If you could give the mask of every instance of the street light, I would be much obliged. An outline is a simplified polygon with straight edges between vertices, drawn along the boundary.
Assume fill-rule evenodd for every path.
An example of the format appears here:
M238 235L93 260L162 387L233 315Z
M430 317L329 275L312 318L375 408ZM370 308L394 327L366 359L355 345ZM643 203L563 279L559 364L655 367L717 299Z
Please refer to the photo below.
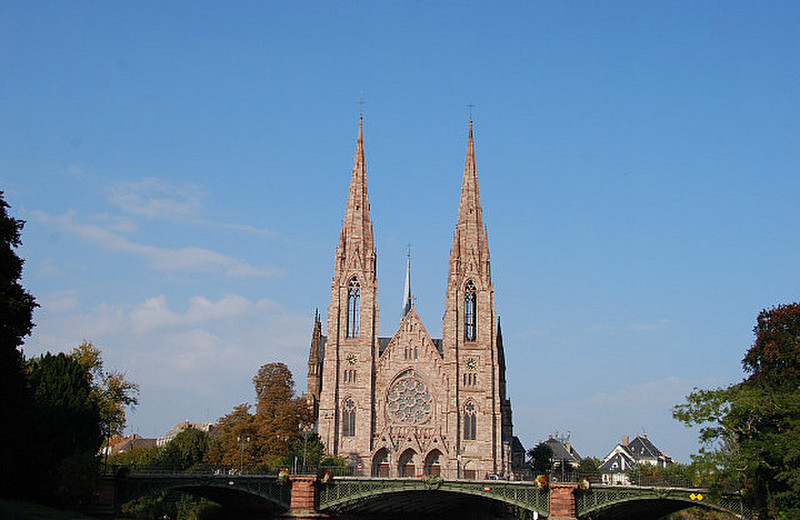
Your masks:
M237 441L240 446L240 475L243 474L243 466L244 450L245 444L249 444L251 439L248 435L245 440L237 436Z
M311 434L310 428L306 425L299 425L301 431L300 432L304 440L303 449L303 469L305 472L307 465L306 455L307 449L307 440Z

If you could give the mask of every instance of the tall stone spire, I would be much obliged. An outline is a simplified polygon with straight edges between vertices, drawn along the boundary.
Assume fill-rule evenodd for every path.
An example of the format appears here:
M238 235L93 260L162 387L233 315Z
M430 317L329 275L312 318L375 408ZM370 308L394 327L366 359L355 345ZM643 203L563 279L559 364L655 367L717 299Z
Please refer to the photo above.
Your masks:
M328 309L327 335L324 342L322 369L322 385L331 385L331 391L320 393L318 432L328 454L368 453L373 433L370 429L372 413L370 404L374 394L373 360L379 355L376 259L367 187L363 129L363 118L360 118L357 142L345 213L335 257L334 272L331 285L331 300ZM350 408L343 408L346 402Z
M404 288L404 292L402 314L401 319L405 317L411 309L412 305L411 285L410 260L410 247L407 256L407 264Z
M370 259L374 260L374 247L372 226L369 212L370 208L367 189L362 117L359 121L359 129L346 209L345 217L343 221L337 253L337 260L336 271L340 272L345 269L365 269L370 270L374 273L374 265L370 266Z
M473 271L485 276L490 280L488 243L486 230L483 223L474 147L472 119L470 121L466 157L463 175L460 201L457 221L450 258L449 270L451 279L468 271Z

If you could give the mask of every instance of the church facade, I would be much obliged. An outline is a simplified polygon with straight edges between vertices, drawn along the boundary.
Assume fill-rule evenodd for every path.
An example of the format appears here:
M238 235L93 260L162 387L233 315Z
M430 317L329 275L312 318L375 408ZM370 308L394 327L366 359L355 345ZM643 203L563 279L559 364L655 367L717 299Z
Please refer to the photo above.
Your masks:
M309 357L307 396L313 403L317 421L317 431L329 454L343 456L358 474L389 477L427 475L469 479L484 478L488 475L509 476L521 471L525 450L513 434L511 404L506 395L505 360L500 324L495 311L487 235L482 218L471 120L470 124L458 215L450 254L442 338L431 338L411 302L409 273L406 278L406 302L398 331L390 338L378 337L376 256L367 187L363 132L361 119L345 214L335 254L326 332L323 336L321 316L316 314Z

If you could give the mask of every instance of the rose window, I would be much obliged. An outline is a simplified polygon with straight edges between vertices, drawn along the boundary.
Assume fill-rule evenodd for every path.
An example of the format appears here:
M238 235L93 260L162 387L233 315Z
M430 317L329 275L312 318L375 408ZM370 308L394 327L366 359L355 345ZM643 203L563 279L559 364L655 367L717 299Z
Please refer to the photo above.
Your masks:
M429 393L425 384L421 381L413 377L408 377L398 381L390 388L387 399L389 416L396 421L413 424L418 424L427 421L430 417L433 400Z

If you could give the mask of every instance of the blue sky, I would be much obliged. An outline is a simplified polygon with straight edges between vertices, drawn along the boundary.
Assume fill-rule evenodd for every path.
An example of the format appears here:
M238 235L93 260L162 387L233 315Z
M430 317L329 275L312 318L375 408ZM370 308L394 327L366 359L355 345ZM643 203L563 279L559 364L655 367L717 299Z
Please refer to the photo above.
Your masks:
M489 232L497 311L502 319L516 432L526 446L565 430L583 455L604 456L622 436L645 432L661 449L684 462L697 447L696 433L671 420L670 411L692 388L730 384L742 378L740 359L751 342L755 316L763 308L798 299L800 119L800 8L793 2L283 2L0 2L0 184L15 215L27 221L20 253L27 259L23 283L41 302L25 355L70 349L85 338L102 347L107 364L142 385L141 404L130 416L129 431L159 437L177 420L213 420L253 397L251 378L263 362L286 361L302 390L314 307L328 308L334 251L345 204L362 97L369 190L378 254L380 333L391 336L400 319L406 244L411 242L415 304L431 335L440 336L446 275L464 160L470 103L474 103L476 151L484 216Z

